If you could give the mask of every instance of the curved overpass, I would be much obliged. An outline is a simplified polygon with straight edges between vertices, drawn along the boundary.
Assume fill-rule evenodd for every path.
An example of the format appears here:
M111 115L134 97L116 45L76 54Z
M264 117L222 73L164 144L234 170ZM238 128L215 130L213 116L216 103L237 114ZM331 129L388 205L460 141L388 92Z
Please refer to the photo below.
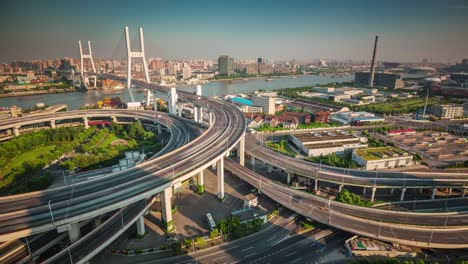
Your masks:
M96 179L58 188L37 192L0 198L0 241L5 241L53 229L67 224L74 223L87 219L118 209L145 199L168 188L176 182L181 181L193 176L221 158L238 143L245 130L245 123L242 114L224 102L206 99L202 99L198 103L212 106L215 120L215 125L211 127L197 139L176 150L155 159L150 160L125 171ZM154 120L154 113L139 112L138 117L145 119ZM172 137L177 143L182 135L188 132L180 132L178 137ZM178 126L184 127L181 120ZM234 126L238 129L229 129Z
M398 212L353 206L333 201L290 188L277 183L254 172L226 158L226 168L277 202L288 208L314 220L346 231L383 240L422 247L445 248L468 248L468 214L446 214ZM460 227L444 227L444 223L438 227L432 226L435 222L432 218L457 219L453 222L464 226Z
M436 187L445 188L466 188L468 185L468 175L461 173L431 173L431 174L419 172L380 172L342 169L323 165L319 165L306 161L280 154L264 146L255 135L250 135L246 137L246 153L253 157L271 164L288 172L315 179L322 181L340 184L366 187L389 188L400 188L404 187L411 188L431 188Z

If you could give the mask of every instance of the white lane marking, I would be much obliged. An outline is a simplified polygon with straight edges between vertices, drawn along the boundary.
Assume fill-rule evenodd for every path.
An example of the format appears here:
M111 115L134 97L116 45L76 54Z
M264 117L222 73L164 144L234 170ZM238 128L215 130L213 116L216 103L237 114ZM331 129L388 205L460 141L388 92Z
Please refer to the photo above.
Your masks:
M286 255L288 257L293 255L297 252L295 251Z
M247 255L243 258L247 258L256 254L256 252L254 252L252 253Z
M215 259L212 260L214 261L219 260L225 258L225 256L220 256L222 257L219 257Z
M249 250L253 248L253 246L251 246L251 247L243 249L240 251L245 251Z
M268 242L274 239L275 238L277 237L275 236L273 236L266 241Z
M294 260L289 263L294 263L298 261L302 260L302 257L299 258Z

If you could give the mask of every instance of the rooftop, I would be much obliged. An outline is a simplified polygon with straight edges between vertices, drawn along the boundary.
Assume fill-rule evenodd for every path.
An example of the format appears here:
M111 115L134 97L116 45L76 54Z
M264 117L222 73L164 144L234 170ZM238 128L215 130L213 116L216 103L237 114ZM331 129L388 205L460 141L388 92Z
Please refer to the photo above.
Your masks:
M343 131L323 131L319 132L314 132L295 134L292 135L302 142L306 143L309 142L320 142L330 140L341 140L356 139L356 137L347 133Z
M401 157L409 156L409 154L403 150L392 147L380 147L376 148L357 149L356 152L360 157L366 160L378 160L390 158Z

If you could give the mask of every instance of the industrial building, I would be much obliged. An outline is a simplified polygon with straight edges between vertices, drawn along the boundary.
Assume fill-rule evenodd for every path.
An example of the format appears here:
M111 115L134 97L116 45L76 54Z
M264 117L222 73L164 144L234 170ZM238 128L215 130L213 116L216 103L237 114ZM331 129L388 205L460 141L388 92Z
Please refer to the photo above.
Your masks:
M331 154L331 153L342 154L346 151L350 151L354 149L367 147L367 138L354 136L344 131L323 131L319 132L314 132L295 134L289 135L290 141L299 149L308 156L313 157Z
M404 82L401 75L400 74L386 73L375 73L374 82L374 86L387 87L394 90L395 89L403 88L404 86ZM359 73L355 73L355 78L354 85L361 86L366 86L369 84L369 80L371 75L369 72L357 72Z
M461 117L464 115L464 110L463 106L451 105L435 105L432 107L432 111L435 116L446 119Z
M344 112L339 112L331 114L330 116L330 120L344 125L360 125L368 123L384 122L386 120L382 117L377 116L372 113L366 112L360 111L362 112L342 111Z
M413 164L413 156L403 150L391 147L379 147L377 148L355 149L352 154L352 160L361 166L366 170L373 170L380 169L395 168L405 166L409 166Z

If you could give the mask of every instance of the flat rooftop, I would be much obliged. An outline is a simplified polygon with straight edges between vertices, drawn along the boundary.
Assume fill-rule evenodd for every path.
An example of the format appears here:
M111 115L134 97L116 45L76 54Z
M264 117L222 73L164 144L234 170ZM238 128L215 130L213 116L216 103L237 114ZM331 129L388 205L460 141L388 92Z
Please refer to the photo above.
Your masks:
M401 149L396 148L392 147L380 147L376 148L357 149L356 152L359 156L366 160L378 160L392 158L401 157L405 157L410 156L409 153Z
M317 132L312 132L296 134L292 134L291 136L293 136L305 144L313 142L317 142L335 140L342 140L347 141L351 139L356 139L358 138L354 136L342 131L319 131Z
M367 146L367 144L365 143L363 143L359 140L352 140L354 141L338 142L320 143L304 144L305 147L309 149L322 149L327 148L340 147L344 145L353 144L362 144Z

